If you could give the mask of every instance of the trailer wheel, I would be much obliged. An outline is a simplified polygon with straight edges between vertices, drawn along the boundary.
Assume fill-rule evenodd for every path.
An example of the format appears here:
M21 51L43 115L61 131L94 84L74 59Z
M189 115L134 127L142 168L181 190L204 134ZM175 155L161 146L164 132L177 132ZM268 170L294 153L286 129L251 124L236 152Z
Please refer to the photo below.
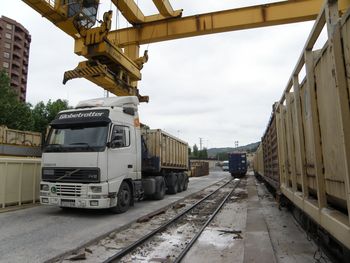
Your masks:
M127 182L123 181L120 187L117 197L117 206L111 208L111 211L115 213L123 213L127 211L129 209L131 200L131 192L129 184Z
M183 173L184 177L183 191L186 191L188 187L189 179L187 174L185 173Z
M178 178L176 173L170 173L168 176L168 188L167 193L172 194L176 194L178 191Z
M166 189L165 186L165 182L163 177L159 176L158 176L154 179L156 179L156 191L154 195L152 196L154 200L160 200L164 199Z
M178 192L182 192L184 189L184 175L185 174L181 173L176 174L178 175Z

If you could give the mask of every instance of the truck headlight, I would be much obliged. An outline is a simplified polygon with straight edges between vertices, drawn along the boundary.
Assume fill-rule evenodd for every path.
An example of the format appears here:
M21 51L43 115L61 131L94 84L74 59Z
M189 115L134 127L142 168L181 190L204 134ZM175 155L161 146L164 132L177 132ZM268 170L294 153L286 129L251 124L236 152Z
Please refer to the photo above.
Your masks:
M44 191L49 191L49 185L47 184L41 184L41 190Z
M90 189L92 193L101 193L102 191L102 186L90 186Z

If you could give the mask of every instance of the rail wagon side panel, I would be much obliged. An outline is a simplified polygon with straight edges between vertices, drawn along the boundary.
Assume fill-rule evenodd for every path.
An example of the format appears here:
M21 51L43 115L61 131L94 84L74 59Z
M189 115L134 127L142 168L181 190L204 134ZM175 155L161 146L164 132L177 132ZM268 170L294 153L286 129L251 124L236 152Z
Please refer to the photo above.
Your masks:
M343 144L341 126L340 108L335 106L337 103L337 94L334 90L338 88L333 71L332 55L329 47L326 47L320 56L315 68L316 93L317 97L319 120L319 125L322 145L323 173L325 181L327 200L327 204L346 210L345 176L346 172L345 165L346 167L345 156L343 150Z
M290 109L290 117L292 126L291 130L293 145L293 159L294 169L296 177L296 183L295 187L297 191L302 191L302 187L301 168L301 162L299 157L298 159L298 152L297 152L300 147L300 142L298 134L298 127L296 107L296 101L298 98L294 95L297 95L293 93L293 96L291 96L289 105Z
M265 181L267 181L274 189L279 189L280 181L279 174L278 151L277 133L276 126L276 120L274 112L275 110L273 106L273 111L271 115L270 121L265 133L262 139L263 165L264 169L262 175Z
M262 143L260 143L254 155L253 160L253 169L255 174L262 176L264 176L264 169L263 154L263 150Z
M306 164L305 162L306 170L306 178L308 190L310 194L316 197L316 191L317 187L316 183L315 164L314 159L315 161L315 155L313 145L313 134L312 127L311 110L309 101L310 97L309 93L307 89L307 82L305 81L301 84L300 90L301 110L302 118L301 116L302 122L302 127L300 127L303 131L305 146L305 152Z

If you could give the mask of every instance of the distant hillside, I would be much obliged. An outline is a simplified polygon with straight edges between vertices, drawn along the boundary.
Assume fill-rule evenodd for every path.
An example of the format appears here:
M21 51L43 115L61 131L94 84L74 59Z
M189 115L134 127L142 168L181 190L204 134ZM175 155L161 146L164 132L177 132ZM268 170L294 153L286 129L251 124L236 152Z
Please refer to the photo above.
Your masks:
M255 152L260 143L261 142L256 142L243 146L242 146L235 148L231 147L217 148L211 148L207 150L208 154L208 157L217 157L215 156L219 153L227 153L236 151Z

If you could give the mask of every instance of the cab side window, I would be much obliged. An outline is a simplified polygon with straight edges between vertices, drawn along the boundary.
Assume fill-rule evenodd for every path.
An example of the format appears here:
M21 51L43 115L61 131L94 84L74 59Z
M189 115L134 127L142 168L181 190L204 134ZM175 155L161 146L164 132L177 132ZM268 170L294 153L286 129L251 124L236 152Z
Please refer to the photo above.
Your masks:
M113 128L111 140L111 148L121 148L130 146L130 130L128 126L115 125Z

